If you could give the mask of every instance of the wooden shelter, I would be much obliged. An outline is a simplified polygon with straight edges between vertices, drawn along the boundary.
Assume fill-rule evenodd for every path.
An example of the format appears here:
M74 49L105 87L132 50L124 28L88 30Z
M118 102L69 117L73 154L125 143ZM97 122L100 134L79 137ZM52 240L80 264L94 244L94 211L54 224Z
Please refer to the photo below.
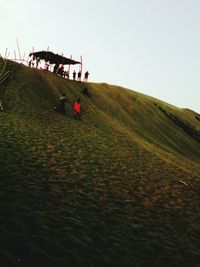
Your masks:
M49 64L53 64L60 65L58 64L66 65L70 65L81 64L81 62L73 60L74 59L67 58L61 55L53 53L54 52L46 51L40 51L38 52L33 52L29 54L30 58L32 55L36 60L36 58L40 58L42 60L46 60L44 61L51 63Z

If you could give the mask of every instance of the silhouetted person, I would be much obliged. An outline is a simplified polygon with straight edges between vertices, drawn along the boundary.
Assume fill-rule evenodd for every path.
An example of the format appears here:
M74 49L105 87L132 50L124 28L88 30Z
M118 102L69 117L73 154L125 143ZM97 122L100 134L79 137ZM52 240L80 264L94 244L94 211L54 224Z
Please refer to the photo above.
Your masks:
M85 87L82 92L83 92L83 94L89 97L91 97L91 95L87 87Z
M40 62L40 57L37 57L36 62L36 67L37 69Z
M76 73L74 69L73 76L73 80L76 80Z
M47 62L45 62L45 70L49 71L47 70L49 70L49 63Z
M64 70L64 66L62 64L59 68L58 73L59 74L62 76L63 76Z
M56 73L57 73L59 66L59 64L55 64L54 67L53 72Z
M80 70L78 73L78 81L81 81L81 74L82 74Z
M88 81L89 72L87 71L85 72L84 81Z
M73 110L74 108L74 115L75 119L80 120L81 120L81 115L80 114L81 108L80 99L77 99L74 103Z
M67 101L65 94L62 94L62 95L59 100L59 109L61 113L65 115L66 114L66 110L65 106Z

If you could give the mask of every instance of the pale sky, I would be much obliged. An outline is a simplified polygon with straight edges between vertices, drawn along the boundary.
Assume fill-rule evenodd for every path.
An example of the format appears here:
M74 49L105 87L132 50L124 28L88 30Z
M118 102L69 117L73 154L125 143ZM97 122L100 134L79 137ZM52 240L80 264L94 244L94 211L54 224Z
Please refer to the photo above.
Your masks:
M26 52L26 59L33 46L35 51L46 50L48 46L50 51L62 54L69 58L71 54L74 60L79 60L83 56L83 71L90 70L89 80L95 82L104 82L125 87L154 97L175 105L181 108L189 108L200 113L200 0L69 0L0 0L0 53L4 56L6 47L10 53L10 58L14 58L14 49L17 54L17 47L16 38L18 40L22 56Z

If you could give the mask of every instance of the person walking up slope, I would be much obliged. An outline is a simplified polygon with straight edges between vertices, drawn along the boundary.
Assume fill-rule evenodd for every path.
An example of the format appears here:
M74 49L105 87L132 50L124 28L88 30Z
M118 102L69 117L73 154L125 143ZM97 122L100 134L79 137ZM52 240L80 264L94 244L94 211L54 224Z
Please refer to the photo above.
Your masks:
M74 108L74 115L75 119L80 120L81 120L81 117L80 112L81 108L80 99L77 99L74 103L73 110Z
M67 100L65 94L62 94L60 97L59 102L59 106L60 114L61 112L64 116L66 113L66 104Z

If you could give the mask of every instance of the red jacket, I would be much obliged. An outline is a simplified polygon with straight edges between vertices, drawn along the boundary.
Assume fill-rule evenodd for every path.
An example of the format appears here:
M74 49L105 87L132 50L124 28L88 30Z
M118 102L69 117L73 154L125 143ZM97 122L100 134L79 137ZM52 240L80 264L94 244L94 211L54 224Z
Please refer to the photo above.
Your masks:
M74 110L76 113L80 113L80 108L81 106L79 102L78 104L77 100L74 104Z

